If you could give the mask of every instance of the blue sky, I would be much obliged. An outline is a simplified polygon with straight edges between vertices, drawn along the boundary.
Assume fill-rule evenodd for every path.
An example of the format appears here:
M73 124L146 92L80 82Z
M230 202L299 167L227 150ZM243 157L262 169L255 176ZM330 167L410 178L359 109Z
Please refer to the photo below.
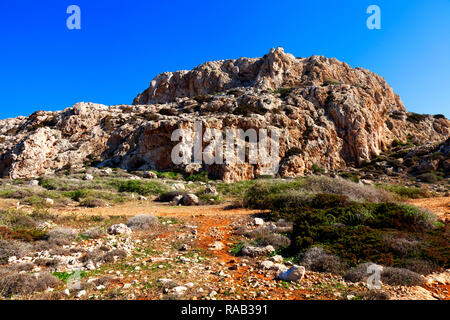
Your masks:
M135 96L147 87L154 76L161 72L192 68L206 61L242 57L258 57L267 53L271 47L283 46L287 52L299 57L318 55L334 57L351 65L366 68L383 76L401 97L407 109L413 112L450 115L450 0L416 1L338 0L248 1L195 1L173 1L53 0L0 0L0 119L30 114L37 110L61 110L81 101L108 104L130 104ZM381 30L369 30L366 26L367 6L377 4L381 9ZM81 30L68 30L66 26L67 7L74 4L81 8Z

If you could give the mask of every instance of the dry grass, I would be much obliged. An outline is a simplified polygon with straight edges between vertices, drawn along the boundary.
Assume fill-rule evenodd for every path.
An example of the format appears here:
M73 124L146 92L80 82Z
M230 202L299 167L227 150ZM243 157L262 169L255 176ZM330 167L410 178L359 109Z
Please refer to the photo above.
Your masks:
M148 214L142 214L134 217L133 217L127 221L127 226L133 230L142 230L149 229L159 224L158 218L152 215Z
M61 283L57 278L46 272L42 272L35 275L24 274L20 274L14 273L8 274L0 278L0 295L6 297L10 297L14 295L22 295L29 294L37 292L41 292L45 290L50 287L54 288L55 287L61 284Z
M8 263L8 259L13 256L16 256L18 259L27 255L32 251L32 247L30 244L17 241L13 240L0 240L0 264L4 264Z
M412 286L423 285L425 281L423 277L419 274L410 270L402 268L384 267L381 273L381 281L386 284L390 285L407 286ZM345 279L352 282L366 282L371 273L367 273L368 267L373 264L369 262L360 265L348 271L344 276Z
M327 272L337 274L341 274L345 270L345 266L337 256L328 253L321 247L312 247L305 253L303 255L301 259L301 264L309 270L319 272Z

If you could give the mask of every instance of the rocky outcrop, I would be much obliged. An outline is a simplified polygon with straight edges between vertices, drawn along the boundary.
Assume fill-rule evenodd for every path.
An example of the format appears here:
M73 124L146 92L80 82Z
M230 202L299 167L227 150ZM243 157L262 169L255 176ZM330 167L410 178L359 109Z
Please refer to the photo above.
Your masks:
M132 170L176 170L190 173L205 169L214 177L229 181L253 178L266 172L267 166L260 164L238 163L175 165L171 159L171 151L178 142L171 141L172 132L177 129L194 129L194 121L201 121L204 133L206 128L255 130L277 128L280 133L278 161L280 175L293 177L311 172L319 167L325 170L338 170L350 165L358 166L383 152L396 140L404 142L413 137L419 141L436 142L449 138L450 121L440 116L418 115L407 112L400 99L380 76L361 68L352 68L345 63L319 56L296 58L278 47L262 58L245 58L208 62L190 71L169 72L158 75L147 89L134 100L134 105L107 106L83 102L59 112L36 112L28 117L0 120L0 176L15 178L32 178L75 166L94 165L117 167Z

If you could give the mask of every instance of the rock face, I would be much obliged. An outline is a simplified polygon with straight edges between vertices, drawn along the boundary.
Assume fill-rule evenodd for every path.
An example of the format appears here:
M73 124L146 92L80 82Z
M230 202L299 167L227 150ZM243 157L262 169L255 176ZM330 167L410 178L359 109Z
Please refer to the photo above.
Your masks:
M256 130L277 128L280 132L278 162L280 175L292 177L312 172L314 165L327 170L336 170L368 161L385 150L396 140L404 142L411 137L432 143L447 140L450 130L450 121L440 116L420 115L406 112L401 100L380 76L361 68L352 68L345 63L319 56L296 58L279 48L260 58L245 58L208 62L190 71L167 72L157 76L147 90L137 96L133 105L106 106L92 103L79 103L60 112L36 112L28 117L0 120L0 176L14 178L31 178L74 166L91 164L134 170L175 170L187 172L207 170L211 175L229 182L253 178L266 172L263 164L236 163L175 165L171 159L171 151L180 141L171 141L172 132L177 129L193 129L195 120L202 122L203 132L206 128ZM210 143L203 141L203 148Z

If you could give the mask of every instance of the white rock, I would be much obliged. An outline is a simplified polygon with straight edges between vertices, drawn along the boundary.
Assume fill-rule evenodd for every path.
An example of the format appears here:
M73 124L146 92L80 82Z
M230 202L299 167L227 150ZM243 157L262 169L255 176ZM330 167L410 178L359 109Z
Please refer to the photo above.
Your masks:
M91 260L90 262L86 264L85 268L88 270L95 270L96 268L93 262Z
M132 284L131 286L131 283L127 283L123 285L123 289L127 289L131 288Z
M46 204L50 205L54 205L54 200L50 198L46 198L45 200Z
M264 262L263 260L260 264L260 267L263 269L271 269L273 267L274 263L272 261L266 260Z
M224 249L225 245L222 242L218 241L214 241L216 242L209 244L209 250L216 251Z
M264 225L264 220L260 218L255 218L254 220L254 224L258 226L260 226Z
M70 294L70 293L69 289L65 289L64 292L65 295L69 296Z
M215 196L219 195L218 194L218 193L215 187L211 186L207 186L204 191L205 194L209 194Z
M31 180L29 183L30 186L38 186L39 185L39 181L37 180Z
M89 174L85 174L87 175L84 175L83 180L93 180L94 179L93 175Z
M186 194L182 199L182 201L183 205L188 206L195 205L199 204L199 200L197 196L193 194Z
M132 233L132 230L124 224L120 223L122 224L116 224L111 226L107 229L107 233L113 235L117 235L124 234L128 235Z
M157 177L158 177L156 173L149 171L148 171L144 173L143 177L149 179L157 179Z
M287 270L283 271L278 274L278 278L281 280L285 281L300 282L302 279L305 273L305 267L301 266L294 265L294 266Z
M283 264L277 263L276 263L270 268L273 270L278 271L276 272L281 272L285 271L289 268Z
M171 202L173 204L178 205L181 201L183 197L183 195L178 195L174 197Z
M172 185L172 188L176 190L185 190L185 187L183 183L176 183Z
M254 257L261 256L266 256L272 253L273 252L275 252L275 249L270 245L263 247L247 246L242 249L242 254L246 256Z
M277 255L270 257L269 260L275 262L275 263L279 263L283 262L284 259L283 258L281 255Z
M187 287L183 286L177 286L172 289L173 292L179 295L181 295L185 293L188 289Z
M82 290L78 292L77 297L79 298L85 295L86 295L86 290Z

